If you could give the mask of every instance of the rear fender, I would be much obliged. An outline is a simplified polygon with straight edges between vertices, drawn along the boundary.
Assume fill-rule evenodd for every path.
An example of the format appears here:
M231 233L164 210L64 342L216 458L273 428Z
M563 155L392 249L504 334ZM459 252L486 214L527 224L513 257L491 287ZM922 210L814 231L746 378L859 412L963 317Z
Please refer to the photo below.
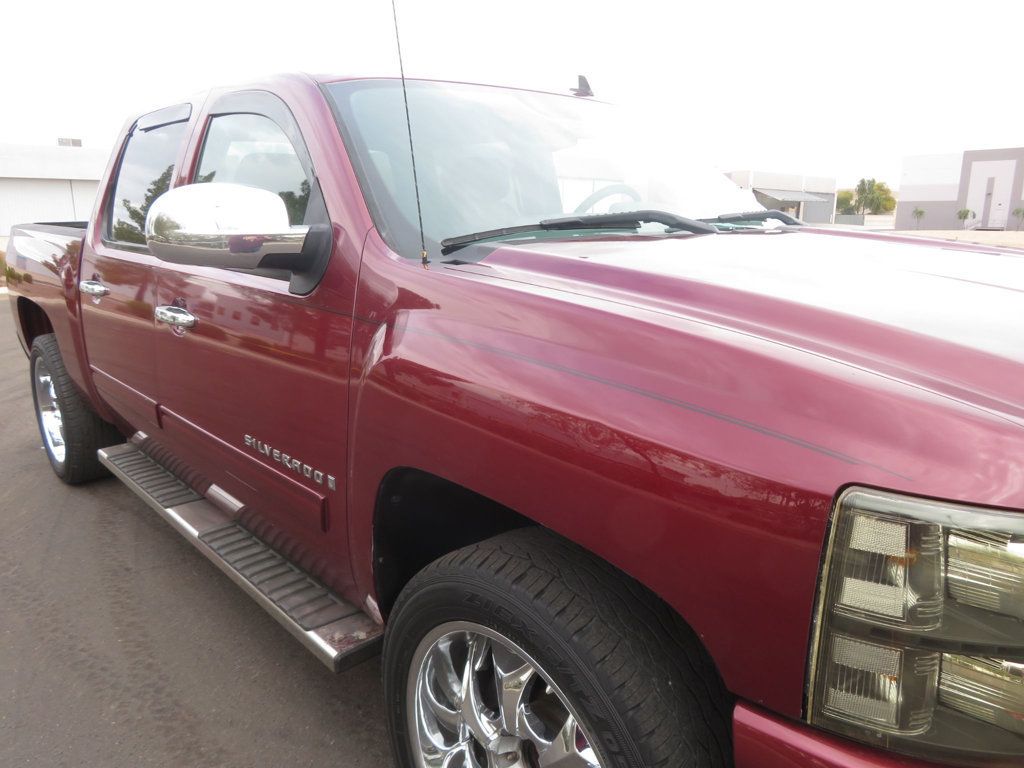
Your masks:
M96 395L92 382L83 332L77 286L84 232L76 227L41 224L16 226L12 231L6 256L8 277L8 287L20 345L28 353L35 336L42 332L54 334L67 370L72 380L98 414L107 421L114 421L114 416Z

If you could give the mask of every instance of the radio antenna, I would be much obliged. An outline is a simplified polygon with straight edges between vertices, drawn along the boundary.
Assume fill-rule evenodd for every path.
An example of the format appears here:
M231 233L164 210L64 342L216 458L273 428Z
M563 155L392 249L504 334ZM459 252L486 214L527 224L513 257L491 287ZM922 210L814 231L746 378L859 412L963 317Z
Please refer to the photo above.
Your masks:
M426 246L421 207L411 124L410 114L399 33L399 27L395 0L391 0L399 64L402 89L410 151L411 164L413 177L421 246L421 260L424 268L428 268L429 262Z

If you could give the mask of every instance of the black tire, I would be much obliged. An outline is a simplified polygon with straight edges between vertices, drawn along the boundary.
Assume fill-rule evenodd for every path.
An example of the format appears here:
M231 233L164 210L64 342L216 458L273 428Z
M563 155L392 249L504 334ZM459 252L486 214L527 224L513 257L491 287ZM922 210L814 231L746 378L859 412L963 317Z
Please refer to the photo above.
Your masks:
M30 382L37 421L44 447L53 469L60 479L69 484L79 484L110 475L97 458L98 449L123 442L123 438L114 426L99 417L74 385L65 368L54 334L36 336L32 344L30 360ZM65 455L63 461L59 460L47 441L36 383L37 360L41 361L49 374L61 413Z
M731 726L732 703L711 660L691 629L670 609L635 582L578 547L540 528L517 530L450 553L419 572L403 590L390 617L383 650L384 686L392 745L401 768L418 768L407 723L409 669L421 640L435 628L453 621L471 622L497 632L514 641L546 671L574 708L586 733L594 736L603 768L715 768L732 765Z

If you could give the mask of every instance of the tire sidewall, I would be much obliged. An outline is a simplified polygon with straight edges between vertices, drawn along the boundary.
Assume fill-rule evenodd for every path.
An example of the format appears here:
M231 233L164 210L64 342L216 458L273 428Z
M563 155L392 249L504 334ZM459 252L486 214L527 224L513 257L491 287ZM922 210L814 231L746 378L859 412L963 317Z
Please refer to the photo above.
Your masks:
M603 768L642 768L642 762L624 724L600 686L594 672L573 648L570 640L561 636L533 602L519 599L497 584L489 584L483 577L465 576L435 577L409 587L402 596L389 623L383 652L385 693L392 743L401 768L418 768L407 723L407 700L408 678L413 657L422 639L434 628L452 621L474 622L497 632L515 642L535 660L570 702L583 728L597 748Z

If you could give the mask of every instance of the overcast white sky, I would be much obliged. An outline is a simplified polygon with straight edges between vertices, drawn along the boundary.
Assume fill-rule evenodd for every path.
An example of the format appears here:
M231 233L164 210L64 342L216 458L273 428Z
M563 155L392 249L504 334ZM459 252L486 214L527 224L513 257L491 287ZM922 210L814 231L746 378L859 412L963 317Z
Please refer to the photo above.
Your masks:
M440 77L565 91L584 72L598 96L676 125L680 147L729 170L750 168L838 177L841 186L871 175L897 186L904 155L1024 144L1024 0L935 0L742 2L551 0L398 0L407 76ZM0 66L0 143L54 144L58 136L81 137L86 145L109 149L125 117L204 89L281 71L397 75L390 0L219 3L214 0L81 2L10 0L4 6Z

